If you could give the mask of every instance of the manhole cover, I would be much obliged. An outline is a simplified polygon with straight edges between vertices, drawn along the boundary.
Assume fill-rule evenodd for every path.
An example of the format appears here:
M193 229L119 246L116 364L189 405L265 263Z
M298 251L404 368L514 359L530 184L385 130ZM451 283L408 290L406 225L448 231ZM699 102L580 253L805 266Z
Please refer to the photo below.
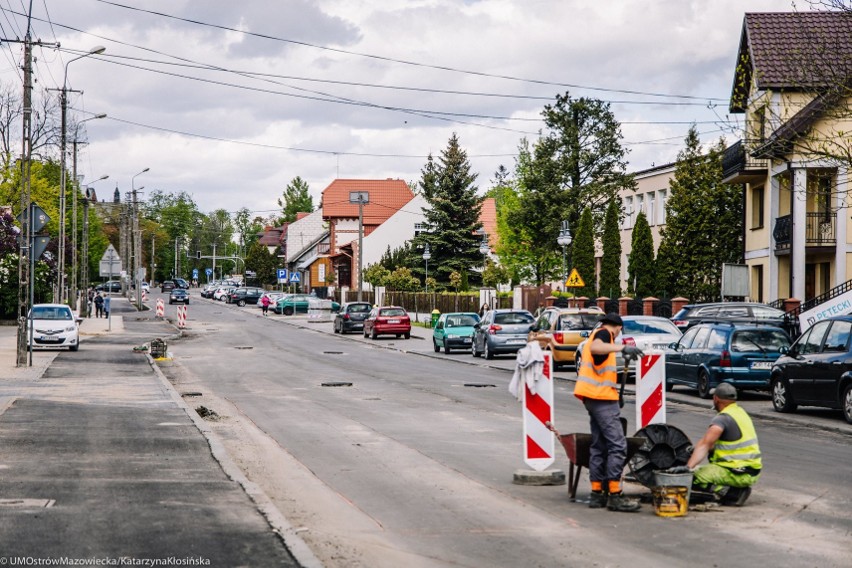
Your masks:
M350 382L341 382L337 381L339 382L327 382L321 383L321 386L326 387L350 387L354 384Z
M236 349L241 350L249 350L253 349L253 346L235 346Z
M204 395L200 392L186 392L181 394L182 397L199 397Z
M478 383L466 383L465 382L464 387L473 387L477 388L490 387L495 387L496 389L496 384Z
M323 354L332 355L341 355L344 353L341 351L324 351Z

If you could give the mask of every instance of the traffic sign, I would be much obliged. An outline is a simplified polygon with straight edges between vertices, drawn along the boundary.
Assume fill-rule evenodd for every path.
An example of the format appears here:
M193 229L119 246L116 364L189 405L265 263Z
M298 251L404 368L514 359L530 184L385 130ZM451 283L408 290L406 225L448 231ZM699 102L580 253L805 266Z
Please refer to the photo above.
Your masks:
M281 268L277 269L277 279L278 283L286 283L288 280L288 270L286 269Z
M213 271L212 268L207 268L206 267L205 272L208 277L211 276Z
M576 268L572 269L572 270L565 283L565 287L584 287L585 285Z
M31 225L31 229L33 233L40 231L50 220L50 218L43 209L34 202L31 202L31 210L32 214ZM24 213L23 211L16 217L19 222L23 223L24 217Z
M114 275L119 275L122 271L122 263L121 259L113 245L109 244L102 256L99 263L99 275L102 277L106 277L110 278Z
M194 268L192 272L192 275L193 279L197 279L199 275L198 269L196 268Z
M289 280L290 283L299 283L300 281L300 273L296 272L292 272L290 275Z

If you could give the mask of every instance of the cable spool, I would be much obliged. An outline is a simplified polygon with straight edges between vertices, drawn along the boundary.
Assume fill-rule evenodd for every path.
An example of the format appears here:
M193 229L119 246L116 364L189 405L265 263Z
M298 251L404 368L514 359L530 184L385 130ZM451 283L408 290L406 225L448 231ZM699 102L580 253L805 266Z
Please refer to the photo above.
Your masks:
M628 462L629 469L637 481L648 487L656 486L655 472L673 467L686 465L693 451L693 445L685 433L676 427L665 424L651 424L635 433L634 437L645 438L645 442L636 452Z

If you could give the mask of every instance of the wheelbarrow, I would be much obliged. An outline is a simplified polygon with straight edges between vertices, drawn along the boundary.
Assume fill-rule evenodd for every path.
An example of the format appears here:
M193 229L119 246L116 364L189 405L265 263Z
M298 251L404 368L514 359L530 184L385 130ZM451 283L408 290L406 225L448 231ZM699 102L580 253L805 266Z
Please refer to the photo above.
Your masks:
M576 501L576 493L582 468L589 466L591 440L591 434L583 433L560 434L549 421L546 426L557 436L565 451L570 463L568 477L568 492L570 501ZM627 454L625 462L629 461L645 442L646 438L636 437L627 437ZM626 434L626 421L621 423L625 428Z

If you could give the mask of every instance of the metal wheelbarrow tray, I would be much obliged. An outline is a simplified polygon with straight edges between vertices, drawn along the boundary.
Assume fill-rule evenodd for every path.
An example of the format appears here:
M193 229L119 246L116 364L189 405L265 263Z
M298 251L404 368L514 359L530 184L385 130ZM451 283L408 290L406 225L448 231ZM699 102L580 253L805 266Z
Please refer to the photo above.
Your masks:
M559 434L558 437L570 462L568 480L569 499L574 502L582 468L589 466L591 439L591 434L583 433L573 433L563 435ZM629 461L645 442L647 438L637 437L627 437L627 454L625 462Z

